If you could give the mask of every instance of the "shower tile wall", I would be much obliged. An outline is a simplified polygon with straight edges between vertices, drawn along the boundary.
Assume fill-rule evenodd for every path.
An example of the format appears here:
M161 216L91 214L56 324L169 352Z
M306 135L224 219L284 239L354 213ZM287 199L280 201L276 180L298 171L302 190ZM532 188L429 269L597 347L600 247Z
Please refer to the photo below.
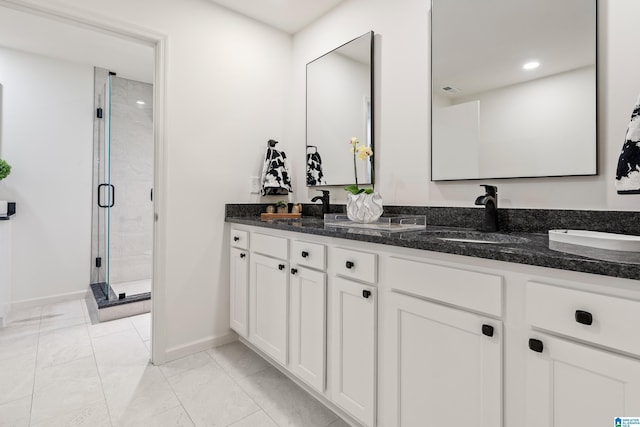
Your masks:
M115 204L111 210L110 233L110 284L150 279L152 271L153 204L150 198L150 192L153 185L153 117L152 104L153 86L149 84L113 77L111 97L111 182L115 187Z

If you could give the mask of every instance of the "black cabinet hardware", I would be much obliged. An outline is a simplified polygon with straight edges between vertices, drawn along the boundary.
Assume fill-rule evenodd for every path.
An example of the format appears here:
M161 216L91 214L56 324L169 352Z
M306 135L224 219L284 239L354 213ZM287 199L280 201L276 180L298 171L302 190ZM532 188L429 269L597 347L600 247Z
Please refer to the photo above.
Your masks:
M291 274L295 275L298 271L297 269L293 268L291 270Z
M492 337L494 334L494 328L492 325L484 324L482 326L482 331L483 335L490 337Z
M580 310L576 310L575 313L575 321L584 325L592 325L593 321L593 317L592 314L586 311Z
M233 239L236 243L238 241L241 239L237 236L234 236Z
M369 298L371 295L371 291L367 290L363 290L362 292L362 296L365 298Z
M246 254L244 253L240 253L240 258L245 258L246 256Z
M307 258L309 255L310 254L306 251L302 251L301 254L301 255L303 258Z
M543 342L537 339L530 338L528 344L530 349L535 352L542 353L543 351L544 345L543 347Z
M354 267L355 265L354 263L350 261L346 261L346 264L345 265L347 269L350 269Z
M283 264L279 264L278 267L279 270L283 270L285 267L285 265Z

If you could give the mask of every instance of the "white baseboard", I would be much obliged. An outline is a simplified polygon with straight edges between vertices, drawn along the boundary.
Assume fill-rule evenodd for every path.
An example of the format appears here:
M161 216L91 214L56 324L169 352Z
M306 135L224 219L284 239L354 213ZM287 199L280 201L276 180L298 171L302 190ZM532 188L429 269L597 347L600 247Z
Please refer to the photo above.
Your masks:
M160 363L152 362L155 364L160 364L165 363L202 351L236 341L238 339L238 335L234 332L230 330L228 333L218 336L205 338L200 340L198 340L178 346L171 347L166 350L163 359Z
M84 299L87 292L85 288L85 290L59 294L49 296L30 299L15 301L11 302L11 311L27 309L35 307L78 299Z

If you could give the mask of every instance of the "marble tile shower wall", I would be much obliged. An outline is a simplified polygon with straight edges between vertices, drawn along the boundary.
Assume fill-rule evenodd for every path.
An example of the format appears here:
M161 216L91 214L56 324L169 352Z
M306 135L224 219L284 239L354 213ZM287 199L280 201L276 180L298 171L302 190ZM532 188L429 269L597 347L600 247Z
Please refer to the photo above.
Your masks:
M111 211L110 236L110 283L119 283L150 278L152 270L152 250L153 204L150 198L150 191L153 185L153 88L150 84L114 77L112 86L111 105L111 181L116 188L115 203Z

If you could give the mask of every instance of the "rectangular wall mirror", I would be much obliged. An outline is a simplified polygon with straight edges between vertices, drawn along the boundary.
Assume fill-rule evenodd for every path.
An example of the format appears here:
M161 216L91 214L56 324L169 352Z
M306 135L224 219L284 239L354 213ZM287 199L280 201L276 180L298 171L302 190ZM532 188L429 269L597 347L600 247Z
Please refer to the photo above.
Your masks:
M308 63L306 69L306 116L307 186L345 185L354 184L354 165L349 142L352 137L358 138L361 143L372 148L374 144L373 137L373 32L369 32ZM356 161L359 184L374 184L373 157L370 162Z
M432 0L431 21L432 64L431 99L431 177L432 181L499 178L593 175L597 173L596 67L597 23L596 0Z

